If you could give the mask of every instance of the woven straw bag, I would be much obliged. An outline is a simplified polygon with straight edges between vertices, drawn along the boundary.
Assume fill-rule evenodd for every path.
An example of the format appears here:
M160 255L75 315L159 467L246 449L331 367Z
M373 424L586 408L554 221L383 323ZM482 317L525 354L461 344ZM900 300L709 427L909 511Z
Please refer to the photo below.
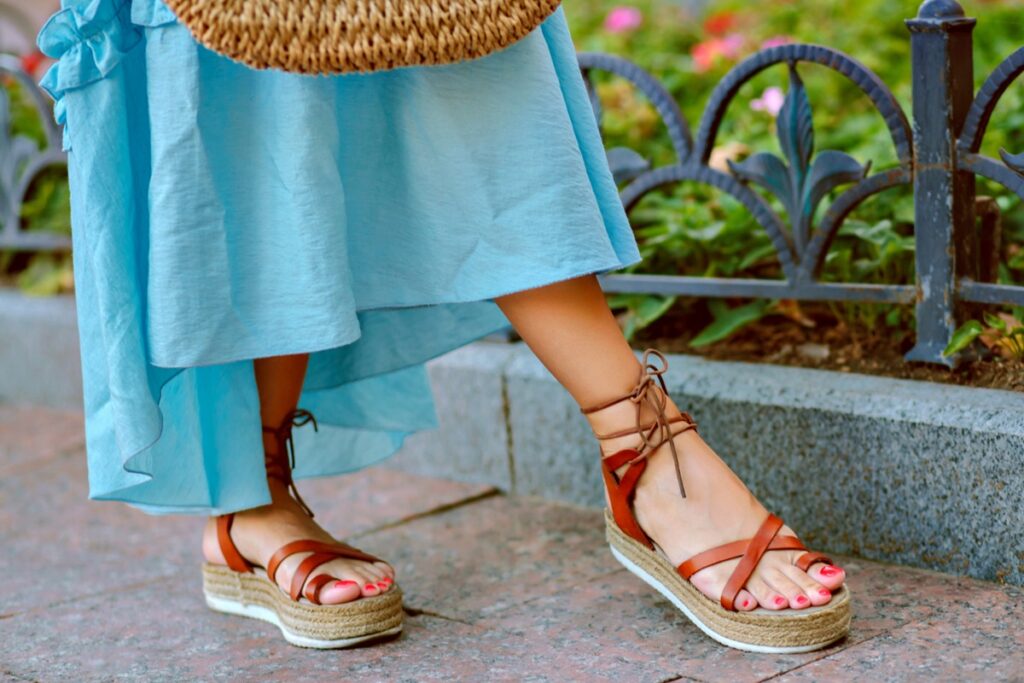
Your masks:
M480 57L503 48L526 36L557 8L562 0L163 0L199 43L218 53L257 69L276 68L291 72L310 74L331 74L385 70L404 66L442 64Z

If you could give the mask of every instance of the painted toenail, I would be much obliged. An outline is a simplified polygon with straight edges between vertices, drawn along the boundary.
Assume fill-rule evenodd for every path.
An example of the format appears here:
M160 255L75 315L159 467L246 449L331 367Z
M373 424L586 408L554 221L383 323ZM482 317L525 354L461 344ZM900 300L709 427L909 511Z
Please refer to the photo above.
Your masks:
M368 590L376 589L378 587L377 586L373 584L367 583L364 587Z
M826 597L830 597L831 595L831 591L826 588L822 588L819 592L820 595Z
M831 576L835 575L839 573L838 569L830 565L825 565L827 566L822 567L820 571L821 574L827 576Z
M376 583L377 587L382 589L387 587L387 583L383 581L380 581Z
M743 607L745 607L749 606L750 602L748 599L745 599L742 604Z
M386 578L382 579L383 582L388 584L392 583L393 580L389 577L384 577Z
M335 583L335 587L344 587L350 585L356 585L356 582L352 580L340 580Z
M805 595L801 595L796 597L796 602L799 604L807 603L808 599Z
M785 604L786 600L782 597L777 595L773 602L777 605L780 605Z

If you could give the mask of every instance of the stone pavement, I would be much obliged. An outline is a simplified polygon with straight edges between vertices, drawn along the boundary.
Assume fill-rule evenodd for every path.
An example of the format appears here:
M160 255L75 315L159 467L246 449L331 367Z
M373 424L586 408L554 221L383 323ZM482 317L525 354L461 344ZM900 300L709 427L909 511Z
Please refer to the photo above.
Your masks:
M301 481L300 488L326 528L393 562L406 595L407 622L403 636L386 643L349 650L311 651L289 646L270 624L212 613L202 601L199 567L199 518L151 517L120 504L87 501L81 418L77 413L0 404L0 679L17 681L198 680L538 681L811 680L1024 680L1024 591L1018 588L844 557L856 611L850 638L826 650L796 657L746 654L717 645L613 560L604 544L599 511L505 495L491 488L405 474L379 466L347 477Z

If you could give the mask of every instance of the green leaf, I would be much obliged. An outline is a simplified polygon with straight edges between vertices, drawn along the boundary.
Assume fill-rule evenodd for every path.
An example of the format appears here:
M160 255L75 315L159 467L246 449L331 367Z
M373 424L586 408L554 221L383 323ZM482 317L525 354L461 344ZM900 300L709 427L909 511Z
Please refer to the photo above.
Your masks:
M760 319L767 313L772 302L760 300L735 308L725 308L723 303L718 299L708 303L715 317L714 321L700 332L689 344L693 347L701 347L727 338L745 326ZM715 301L719 305L714 305Z
M1004 334L1008 331L1007 324L1005 320L987 311L982 314L986 325Z
M949 344L943 352L943 355L948 357L963 350L984 332L984 328L980 322L976 320L969 320L955 331Z

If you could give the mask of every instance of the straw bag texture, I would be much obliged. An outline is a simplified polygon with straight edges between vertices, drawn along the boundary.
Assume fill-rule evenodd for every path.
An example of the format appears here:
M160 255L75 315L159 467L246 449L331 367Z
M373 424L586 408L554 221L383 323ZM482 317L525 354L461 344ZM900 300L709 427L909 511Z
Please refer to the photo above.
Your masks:
M526 36L558 7L561 0L164 0L199 43L216 52L257 69L276 68L296 73L327 74L384 70L404 66L442 64L480 57L505 47Z

